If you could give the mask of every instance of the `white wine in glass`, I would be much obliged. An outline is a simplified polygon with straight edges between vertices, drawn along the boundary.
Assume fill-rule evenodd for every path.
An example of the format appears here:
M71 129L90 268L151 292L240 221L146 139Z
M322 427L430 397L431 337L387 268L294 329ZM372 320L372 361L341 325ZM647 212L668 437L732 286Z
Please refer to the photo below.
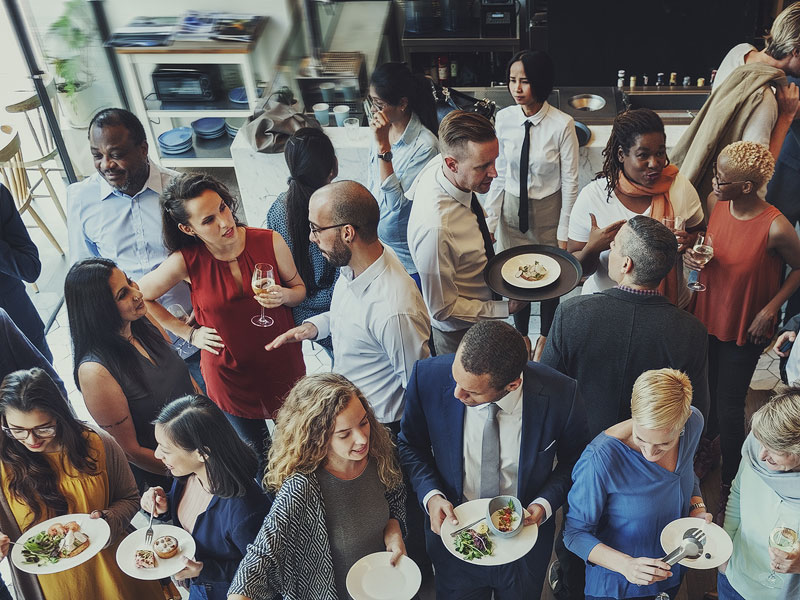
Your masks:
M790 554L800 551L800 542L797 531L791 527L783 524L780 519L769 535L769 546ZM782 577L771 570L764 580L764 584L768 587L773 589L782 587L784 582Z
M254 268L251 282L253 293L258 296L262 296L266 294L266 290L275 284L274 273L272 265L265 263L257 263ZM265 315L265 308L261 305L261 314L252 317L251 322L255 325L261 327L268 327L273 325L274 321L271 317Z
M696 241L693 247L691 255L694 261L704 265L713 259L714 253L711 235L707 233L700 233L697 237ZM687 287L694 291L704 291L708 288L703 284L699 282L699 276L700 272L693 270L690 274Z

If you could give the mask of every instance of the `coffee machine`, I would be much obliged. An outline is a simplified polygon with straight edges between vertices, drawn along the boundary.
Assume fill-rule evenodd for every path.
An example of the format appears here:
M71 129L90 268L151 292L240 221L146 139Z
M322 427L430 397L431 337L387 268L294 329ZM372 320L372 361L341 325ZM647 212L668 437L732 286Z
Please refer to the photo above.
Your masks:
M488 38L494 37L511 38L517 37L517 3L513 1L503 0L481 0L480 29L481 37Z

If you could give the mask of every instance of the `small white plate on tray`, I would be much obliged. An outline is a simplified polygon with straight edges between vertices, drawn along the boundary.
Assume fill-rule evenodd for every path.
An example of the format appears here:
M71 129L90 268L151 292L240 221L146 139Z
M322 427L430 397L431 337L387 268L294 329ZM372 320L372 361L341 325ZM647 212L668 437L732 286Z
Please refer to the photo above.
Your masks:
M194 539L185 529L171 525L153 523L153 541L165 535L174 536L178 542L178 551L173 557L165 559L155 555L156 568L138 568L135 564L135 551L142 549L152 550L152 543L149 547L145 543L146 527L138 529L121 541L117 549L116 560L121 570L131 577L142 580L154 580L169 577L181 571L184 567L183 556L194 557L196 546Z
M516 287L530 289L540 288L549 285L557 280L561 273L561 267L557 261L552 257L541 254L522 254L512 257L505 262L501 269L501 275L506 282L511 285ZM520 272L520 267L533 264L538 261L547 271L546 275L541 279L537 281L530 281L518 276Z

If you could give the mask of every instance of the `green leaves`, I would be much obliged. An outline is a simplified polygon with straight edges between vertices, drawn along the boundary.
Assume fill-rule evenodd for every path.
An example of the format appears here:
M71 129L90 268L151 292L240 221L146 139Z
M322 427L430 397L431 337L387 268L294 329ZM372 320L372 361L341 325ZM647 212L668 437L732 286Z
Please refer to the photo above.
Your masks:
M94 27L94 20L84 0L70 0L64 4L64 12L48 29L48 59L55 71L58 90L71 98L75 93L92 82L94 78L90 68L89 49L97 37Z

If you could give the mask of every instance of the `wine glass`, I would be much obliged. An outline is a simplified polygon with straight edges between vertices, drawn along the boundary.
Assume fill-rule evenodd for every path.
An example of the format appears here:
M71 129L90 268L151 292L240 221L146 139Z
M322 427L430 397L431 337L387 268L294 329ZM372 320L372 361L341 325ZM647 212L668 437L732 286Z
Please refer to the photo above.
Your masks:
M788 553L793 554L800 551L800 540L798 537L798 527L797 520L788 516L784 510L781 510L777 519L769 535L768 543L770 547L778 549ZM783 587L784 583L783 578L771 569L769 574L763 578L762 582L767 588L777 589Z
M694 260L704 265L708 263L714 256L712 237L710 233L707 232L703 233L699 233L690 254ZM700 271L692 270L689 276L687 287L694 291L704 291L708 288L703 284L699 282Z
M273 266L266 263L257 263L254 268L252 278L252 290L255 295L265 295L267 289L275 284ZM261 314L251 317L251 323L259 327L268 327L273 325L274 321L271 317L265 315L265 309L262 304L261 309Z

